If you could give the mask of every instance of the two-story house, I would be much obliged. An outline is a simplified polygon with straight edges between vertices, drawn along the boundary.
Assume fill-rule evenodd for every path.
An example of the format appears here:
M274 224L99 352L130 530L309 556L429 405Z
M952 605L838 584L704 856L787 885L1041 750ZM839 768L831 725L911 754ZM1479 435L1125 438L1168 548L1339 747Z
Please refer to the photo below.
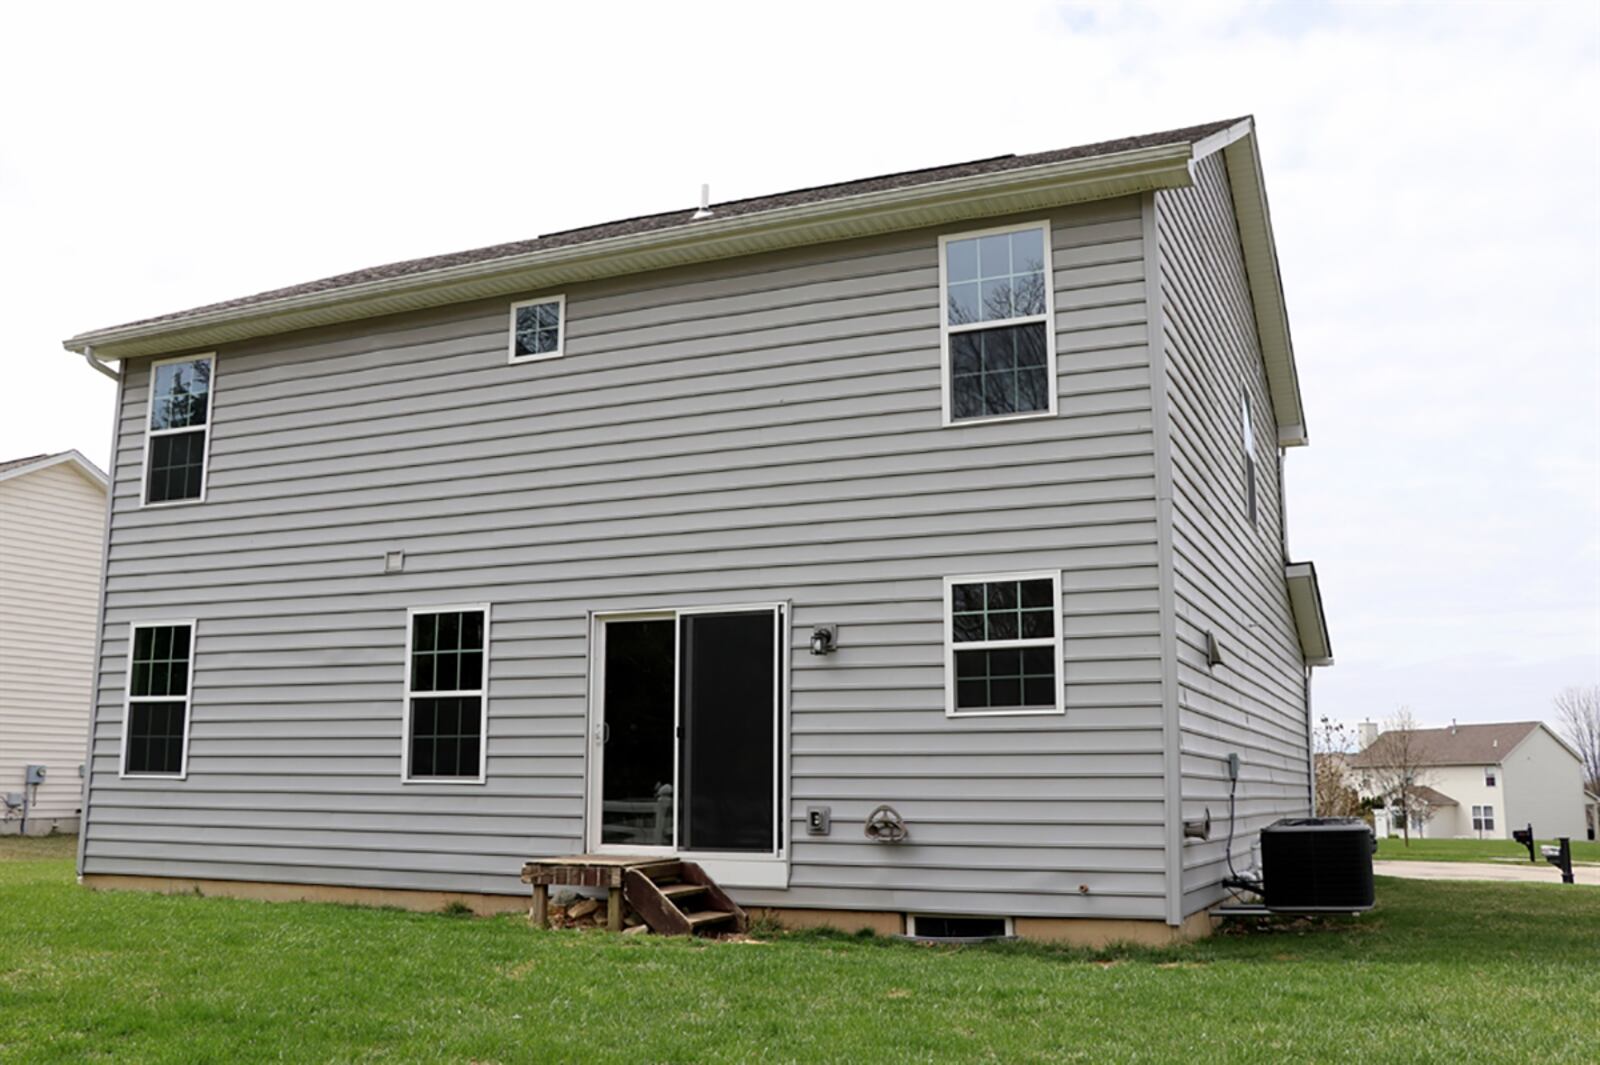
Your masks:
M0 461L0 834L73 832L78 830L96 641L101 560L106 521L108 483L106 475L76 450Z
M959 915L1037 938L1157 940L1200 932L1222 892L1228 754L1242 757L1236 849L1268 822L1310 809L1308 667L1331 660L1313 570L1285 559L1281 454L1307 437L1253 124L1242 119L1034 155L1006 156L616 222L474 251L389 265L73 337L67 349L120 364L113 500L81 875L87 884L438 905L447 895L486 910L526 905L522 861L583 852L692 856L743 905L772 908L789 921L902 931L920 915ZM907 834L864 831L879 806L891 807Z
M1379 832L1401 834L1398 805L1384 790L1398 790L1397 781L1408 775L1418 784L1409 817L1409 835L1431 838L1510 838L1511 832L1531 824L1539 838L1587 838L1590 805L1596 801L1586 792L1582 757L1542 721L1471 724L1411 730L1408 737L1366 721L1360 727L1361 750L1348 760L1348 776L1362 797L1386 801L1375 813Z

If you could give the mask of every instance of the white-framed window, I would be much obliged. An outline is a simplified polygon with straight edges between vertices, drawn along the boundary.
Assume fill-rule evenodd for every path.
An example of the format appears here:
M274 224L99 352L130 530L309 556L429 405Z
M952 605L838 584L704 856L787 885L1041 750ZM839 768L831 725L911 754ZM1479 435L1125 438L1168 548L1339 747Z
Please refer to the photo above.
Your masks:
M1485 783L1485 787L1492 788L1497 787L1497 769L1494 767L1486 767L1484 771Z
M411 608L408 612L407 658L401 779L407 782L458 783L482 783L486 778L487 688L490 606L482 605Z
M145 436L143 506L156 506L205 501L211 403L215 390L215 354L207 353L153 361L150 370L150 384Z
M558 358L564 354L565 295L557 294L511 304L510 312L509 362L516 363Z
M1472 810L1472 827L1474 831L1491 831L1495 830L1494 809L1493 805L1473 805Z
M1256 461L1256 444L1253 423L1253 413L1248 390L1241 393L1241 438L1242 466L1246 512L1249 522L1254 526L1257 522L1258 503Z
M119 776L126 778L186 778L187 757L193 675L195 620L132 622L130 626Z
M1059 571L951 577L945 579L944 595L947 714L953 716L1064 713Z
M1056 414L1056 361L1049 223L1041 221L939 237L940 268L943 420L948 425L1000 419L1044 416Z

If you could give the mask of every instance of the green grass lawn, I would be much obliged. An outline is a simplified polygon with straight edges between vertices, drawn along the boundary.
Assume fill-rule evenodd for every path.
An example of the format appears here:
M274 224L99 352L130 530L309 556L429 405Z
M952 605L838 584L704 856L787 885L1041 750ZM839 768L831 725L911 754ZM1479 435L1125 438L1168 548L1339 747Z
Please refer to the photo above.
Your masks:
M1495 1062L1593 1062L1600 1059L1600 890L1582 887L1380 880L1378 909L1365 917L1222 935L1196 945L1161 951L1076 952L1022 944L932 948L891 940L810 934L779 935L766 942L712 942L531 930L520 917L482 919L334 906L92 892L76 887L65 843L57 855L0 862L0 1061L357 1061L544 1062L786 1061Z
M1400 838L1379 839L1377 857L1381 860L1413 860L1475 862L1486 862L1501 858L1516 858L1526 863L1528 858L1527 849L1510 840L1437 839L1412 839L1408 847ZM1600 862L1600 842L1573 840L1571 845L1574 862ZM1540 840L1540 844L1555 844L1556 840ZM1540 864L1545 863L1541 855Z

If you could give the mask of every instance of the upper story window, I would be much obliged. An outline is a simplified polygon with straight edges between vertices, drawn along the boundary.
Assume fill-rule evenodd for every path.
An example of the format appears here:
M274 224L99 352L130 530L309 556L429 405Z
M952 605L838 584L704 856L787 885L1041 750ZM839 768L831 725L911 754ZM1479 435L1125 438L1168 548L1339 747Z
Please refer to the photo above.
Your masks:
M1247 518L1253 526L1257 523L1257 511L1258 507L1255 454L1256 453L1251 402L1247 391L1241 394L1241 444L1243 460L1243 475Z
M517 303L511 305L511 333L509 357L512 363L558 358L564 352L564 295L555 295Z
M486 695L488 606L417 609L410 613L403 776L404 780L467 783L482 782L485 778Z
M1484 772L1485 780L1485 787L1492 788L1497 786L1497 770L1493 767L1486 767Z
M940 237L942 313L941 330L944 347L943 413L946 424L1056 412L1055 347L1048 223L1031 223L1027 225Z
M157 361L152 364L145 453L145 505L200 501L204 500L208 449L210 402L214 389L215 355L209 354Z
M955 716L980 713L1054 713L1063 711L1063 688L1059 674L1061 660L1059 573L948 578L945 587L947 713Z
M122 740L122 776L185 777L193 656L194 622L149 624L137 623L130 626L130 647Z

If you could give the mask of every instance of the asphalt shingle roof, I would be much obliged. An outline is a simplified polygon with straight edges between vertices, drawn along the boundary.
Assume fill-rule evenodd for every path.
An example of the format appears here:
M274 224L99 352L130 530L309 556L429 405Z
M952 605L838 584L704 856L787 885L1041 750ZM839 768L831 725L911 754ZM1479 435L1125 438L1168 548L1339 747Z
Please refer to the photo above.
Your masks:
M10 460L0 461L0 472L37 462L50 457L48 453L43 453Z
M1026 155L1008 155L795 190L772 195L712 204L713 217L722 218L752 215L781 208L979 175L1199 140L1228 128L1243 119L1232 119ZM322 292L458 266L481 263L559 247L568 247L610 238L690 225L695 208L635 217L459 252L395 262L131 322L114 329L179 321L202 314L245 307L284 298Z
M1540 722L1511 722L1507 723L1468 724L1436 729L1420 729L1413 732L1413 756L1420 765L1496 765L1532 731L1540 727ZM1383 733L1348 763L1353 768L1371 768L1394 764L1392 752L1398 735L1393 731Z

